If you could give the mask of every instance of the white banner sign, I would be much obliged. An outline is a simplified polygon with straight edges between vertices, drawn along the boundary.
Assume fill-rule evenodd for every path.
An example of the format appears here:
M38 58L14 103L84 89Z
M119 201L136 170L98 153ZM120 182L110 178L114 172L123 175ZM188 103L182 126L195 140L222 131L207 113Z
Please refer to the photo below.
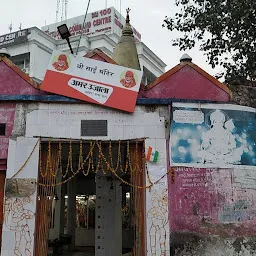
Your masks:
M45 33L58 40L62 39L61 38L57 30L57 26L66 23L72 36L80 35L81 31L83 35L92 36L108 33L111 34L116 34L121 37L123 27L125 23L125 19L115 8L111 7L103 10L93 12L88 14L86 20L86 24L84 28L83 27L84 19L84 15L72 18L64 21L49 25L44 26L41 28ZM141 35L133 26L132 28L134 33L134 37L136 41L141 41Z

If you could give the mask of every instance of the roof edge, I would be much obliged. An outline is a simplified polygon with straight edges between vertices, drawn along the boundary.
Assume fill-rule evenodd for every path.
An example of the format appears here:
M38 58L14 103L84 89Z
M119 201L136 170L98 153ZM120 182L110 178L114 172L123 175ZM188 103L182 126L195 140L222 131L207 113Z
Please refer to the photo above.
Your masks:
M193 63L187 63L187 65L191 66L191 67L202 75L217 86L228 94L229 94L229 97L231 101L232 99L232 92L226 85L222 83L211 75L195 64Z
M111 64L113 64L117 65L117 63L110 57L102 51L100 49L96 48L95 49L85 54L83 57L90 58L91 58L97 54L107 62Z
M39 89L39 84L37 83L30 77L19 68L10 60L6 57L0 57L0 62L2 61L16 73L23 79L27 82L33 87L36 89Z
M229 95L229 99L232 100L232 91L225 85L212 76L201 68L195 64L191 62L186 62L188 63L179 64L175 66L165 73L163 74L159 77L153 82L145 88L142 90L145 90L146 91L151 89L181 69L185 66L189 66L210 81L215 85L221 89Z
M58 102L65 103L74 103L87 104L98 105L92 103L72 98L64 96L53 94L47 94L45 95L0 95L0 101L17 102L40 102L45 103L43 102L50 103ZM160 98L137 98L136 103L136 105L171 105L171 104L176 102L193 103L207 103L226 104L230 104L227 102L220 101L204 100L197 100L177 98L164 98L166 99ZM234 103L229 103L232 104Z

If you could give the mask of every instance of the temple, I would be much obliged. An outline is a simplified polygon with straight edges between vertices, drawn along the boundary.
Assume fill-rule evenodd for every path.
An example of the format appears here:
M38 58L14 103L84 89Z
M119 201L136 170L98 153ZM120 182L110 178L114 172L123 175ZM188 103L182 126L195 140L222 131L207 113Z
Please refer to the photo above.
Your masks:
M128 255L144 256L199 255L251 255L255 255L255 244L256 218L255 170L256 166L255 109L231 104L232 94L228 87L208 74L193 62L191 56L183 55L178 64L146 85L140 82L134 111L130 113L106 106L98 101L93 103L45 91L42 84L36 82L11 62L8 51L2 49L0 59L0 192L1 255L24 255L28 256L65 255L111 256ZM112 58L99 49L92 50L84 56L85 60L93 60L116 67L121 66L134 71L141 71L128 9L126 23ZM133 88L131 73L125 73L123 84L124 99ZM56 80L52 85L61 87L62 80ZM59 74L67 71L51 71ZM66 58L67 66L72 62ZM123 98L115 100L120 104Z

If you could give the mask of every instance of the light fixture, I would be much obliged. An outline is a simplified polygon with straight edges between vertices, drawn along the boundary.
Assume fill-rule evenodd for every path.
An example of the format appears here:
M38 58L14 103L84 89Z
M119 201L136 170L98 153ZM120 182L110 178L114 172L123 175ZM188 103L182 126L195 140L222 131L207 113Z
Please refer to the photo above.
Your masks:
M73 55L73 50L70 43L69 38L71 35L66 24L63 24L57 27L59 33L61 37L61 38L66 40L70 49L70 51Z

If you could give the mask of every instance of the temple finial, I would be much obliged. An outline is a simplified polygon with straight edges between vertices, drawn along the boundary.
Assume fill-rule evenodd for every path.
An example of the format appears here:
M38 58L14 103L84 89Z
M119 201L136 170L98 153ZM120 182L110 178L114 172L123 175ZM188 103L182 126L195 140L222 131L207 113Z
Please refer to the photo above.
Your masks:
M129 7L126 9L127 14L126 19L126 23L130 23L130 19L129 14L131 10Z
M129 14L131 10L132 9L128 8L126 10L127 14L126 19L126 23L125 23L122 31L122 35L118 43L115 48L113 55L113 60L119 65L130 68L140 70L140 64L138 56L137 48L135 42L135 40L133 34L133 30L130 23L130 19Z

